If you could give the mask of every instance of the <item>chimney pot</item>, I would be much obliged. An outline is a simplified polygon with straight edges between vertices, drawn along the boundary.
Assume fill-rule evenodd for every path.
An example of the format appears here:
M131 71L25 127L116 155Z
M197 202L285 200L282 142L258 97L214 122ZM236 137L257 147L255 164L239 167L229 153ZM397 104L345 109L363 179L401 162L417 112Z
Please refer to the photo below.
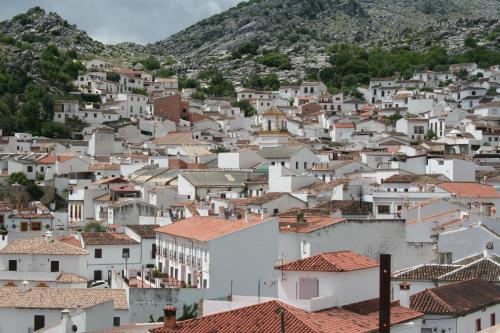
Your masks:
M401 306L406 308L410 308L411 304L410 298L411 292L411 283L407 282L403 282L399 284L400 289L399 294L399 301Z
M176 326L176 307L174 306L166 306L163 308L164 314L164 328L169 329L174 329Z

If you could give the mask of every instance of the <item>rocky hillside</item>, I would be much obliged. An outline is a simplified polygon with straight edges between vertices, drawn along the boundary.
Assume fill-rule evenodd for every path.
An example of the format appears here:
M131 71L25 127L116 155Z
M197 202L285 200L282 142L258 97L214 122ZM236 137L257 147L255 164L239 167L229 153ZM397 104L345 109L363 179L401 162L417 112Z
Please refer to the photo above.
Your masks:
M106 45L89 37L86 32L81 30L75 25L71 24L56 13L50 12L49 14L39 7L35 7L30 9L25 13L18 14L10 20L0 22L0 36L4 37L0 40L4 44L11 45L10 52L17 48L20 51L30 51L35 53L39 50L44 49L48 44L52 44L63 50L73 50L82 56L89 57L96 55L100 57L112 59L120 58L128 58L143 55L145 51L142 46L132 43L124 43L116 45Z
M161 55L170 54L183 60L184 67L194 67L221 66L225 69L244 73L257 65L253 62L241 61L230 61L226 55L246 41L255 41L259 46L260 53L266 49L277 49L291 56L295 71L301 71L304 63L309 63L311 67L320 67L325 64L324 48L332 43L343 42L354 42L371 46L389 46L406 45L419 50L439 41L452 51L459 51L463 46L463 41L468 34L479 35L491 29L493 25L498 24L498 15L500 11L500 2L495 0L309 0L250 0L219 14L206 19L164 40L148 46L151 51Z

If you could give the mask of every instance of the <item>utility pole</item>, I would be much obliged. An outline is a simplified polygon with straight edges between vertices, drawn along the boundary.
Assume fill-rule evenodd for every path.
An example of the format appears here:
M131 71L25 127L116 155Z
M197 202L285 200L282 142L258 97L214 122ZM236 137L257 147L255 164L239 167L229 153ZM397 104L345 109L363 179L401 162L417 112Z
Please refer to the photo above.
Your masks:
M379 333L390 333L390 289L391 267L391 254L380 254L380 259L379 300Z

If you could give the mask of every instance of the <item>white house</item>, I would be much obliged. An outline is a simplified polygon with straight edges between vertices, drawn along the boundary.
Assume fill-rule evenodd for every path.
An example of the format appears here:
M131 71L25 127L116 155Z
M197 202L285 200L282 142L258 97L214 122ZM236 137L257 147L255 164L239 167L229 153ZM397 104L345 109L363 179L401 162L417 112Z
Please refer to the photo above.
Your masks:
M86 270L86 277L90 280L110 280L113 269L120 271L136 270L137 271L141 269L142 261L142 248L141 243L125 234L112 233L108 232L85 232L81 234L82 246L89 252Z
M453 181L465 181L463 182L471 181L475 181L476 177L476 172L477 164L472 161L456 158L431 158L427 160L426 174L441 174Z
M401 305L410 305L412 309L424 313L422 324L422 332L444 332L459 333L478 332L485 328L496 325L497 321L496 314L500 312L500 287L494 283L485 281L480 279L476 279L466 281L424 290L409 297L410 291L404 292L400 298ZM403 286L403 288L408 288L408 286Z
M76 242L65 241L50 237L43 237L41 238L27 238L14 240L0 251L0 270L14 272L35 272L68 273L82 277L86 277L86 265L88 252L84 249L77 246Z
M429 120L422 118L401 118L396 123L396 131L408 135L412 140L419 141L424 141L425 136L429 129Z
M284 146L280 147L273 147L263 148L258 151L258 154L272 165L280 165L294 171L301 173L305 172L319 162L319 158L308 148L305 146Z
M128 310L128 303L126 291L122 289L51 288L42 287L29 288L3 287L0 291L1 295L0 302L0 332L31 332L38 331L51 333L50 326L58 324L66 316L75 316L71 326L73 332L80 333L93 331L97 329L110 328L128 323L129 319Z
M208 292L211 297L220 297L227 294L227 286L233 283L235 292L246 295L255 295L257 291L254 286L255 281L266 281L272 273L272 269L278 249L276 241L278 230L276 217L262 220L259 216L247 214L243 217L229 214L220 214L220 217L208 216L195 216L157 229L157 258L156 267L170 279L165 282L175 287L192 286L199 288L209 288ZM275 296L275 288L262 288L262 296Z

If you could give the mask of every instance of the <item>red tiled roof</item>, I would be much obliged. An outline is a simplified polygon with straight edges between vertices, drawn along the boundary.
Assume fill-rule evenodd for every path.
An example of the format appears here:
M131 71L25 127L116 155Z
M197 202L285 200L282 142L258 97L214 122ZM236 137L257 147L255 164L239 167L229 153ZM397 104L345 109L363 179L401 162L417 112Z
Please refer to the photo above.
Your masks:
M127 245L140 244L138 242L128 236L124 234L113 233L107 232L83 232L81 235L84 241L85 245Z
M172 224L166 225L154 230L157 232L180 237L202 241L208 241L237 231L242 230L266 221L261 220L260 216L250 215L247 223L244 219L234 220L219 219L218 217L208 216L196 216L188 218Z
M335 123L333 126L336 128L355 128L355 125L352 123Z
M162 327L149 330L154 333L244 333L263 333L280 332L281 318L281 313L283 313L287 333L361 333L376 332L378 328L378 306L372 306L379 300L372 300L340 308L332 308L317 312L310 313L279 301L274 300L230 311L219 313L177 323L176 329L169 329ZM391 325L395 325L421 317L422 313L401 307L394 302L391 306Z
M500 287L493 283L479 279L475 279L425 290L412 296L411 297L411 308L418 311L428 314L432 314L463 315L474 312L492 305L500 303Z
M53 155L49 155L47 156L46 156L37 160L38 163L43 164L55 164L57 159L60 162L64 162L73 158L75 157L72 155L63 155L59 156Z
M318 255L288 263L280 266L276 266L275 269L279 269L293 271L310 271L333 272L344 272L377 267L379 266L378 262L368 257L364 256L352 251L340 251L336 252L323 253Z
M328 216L304 216L303 222L297 222L297 216L279 216L279 232L288 232L307 233L335 224L346 221L347 220L343 218L339 218Z
M482 184L470 182L447 182L441 183L438 186L446 191L456 195L468 197L490 198L493 197L500 197L500 195L493 186L489 185Z

